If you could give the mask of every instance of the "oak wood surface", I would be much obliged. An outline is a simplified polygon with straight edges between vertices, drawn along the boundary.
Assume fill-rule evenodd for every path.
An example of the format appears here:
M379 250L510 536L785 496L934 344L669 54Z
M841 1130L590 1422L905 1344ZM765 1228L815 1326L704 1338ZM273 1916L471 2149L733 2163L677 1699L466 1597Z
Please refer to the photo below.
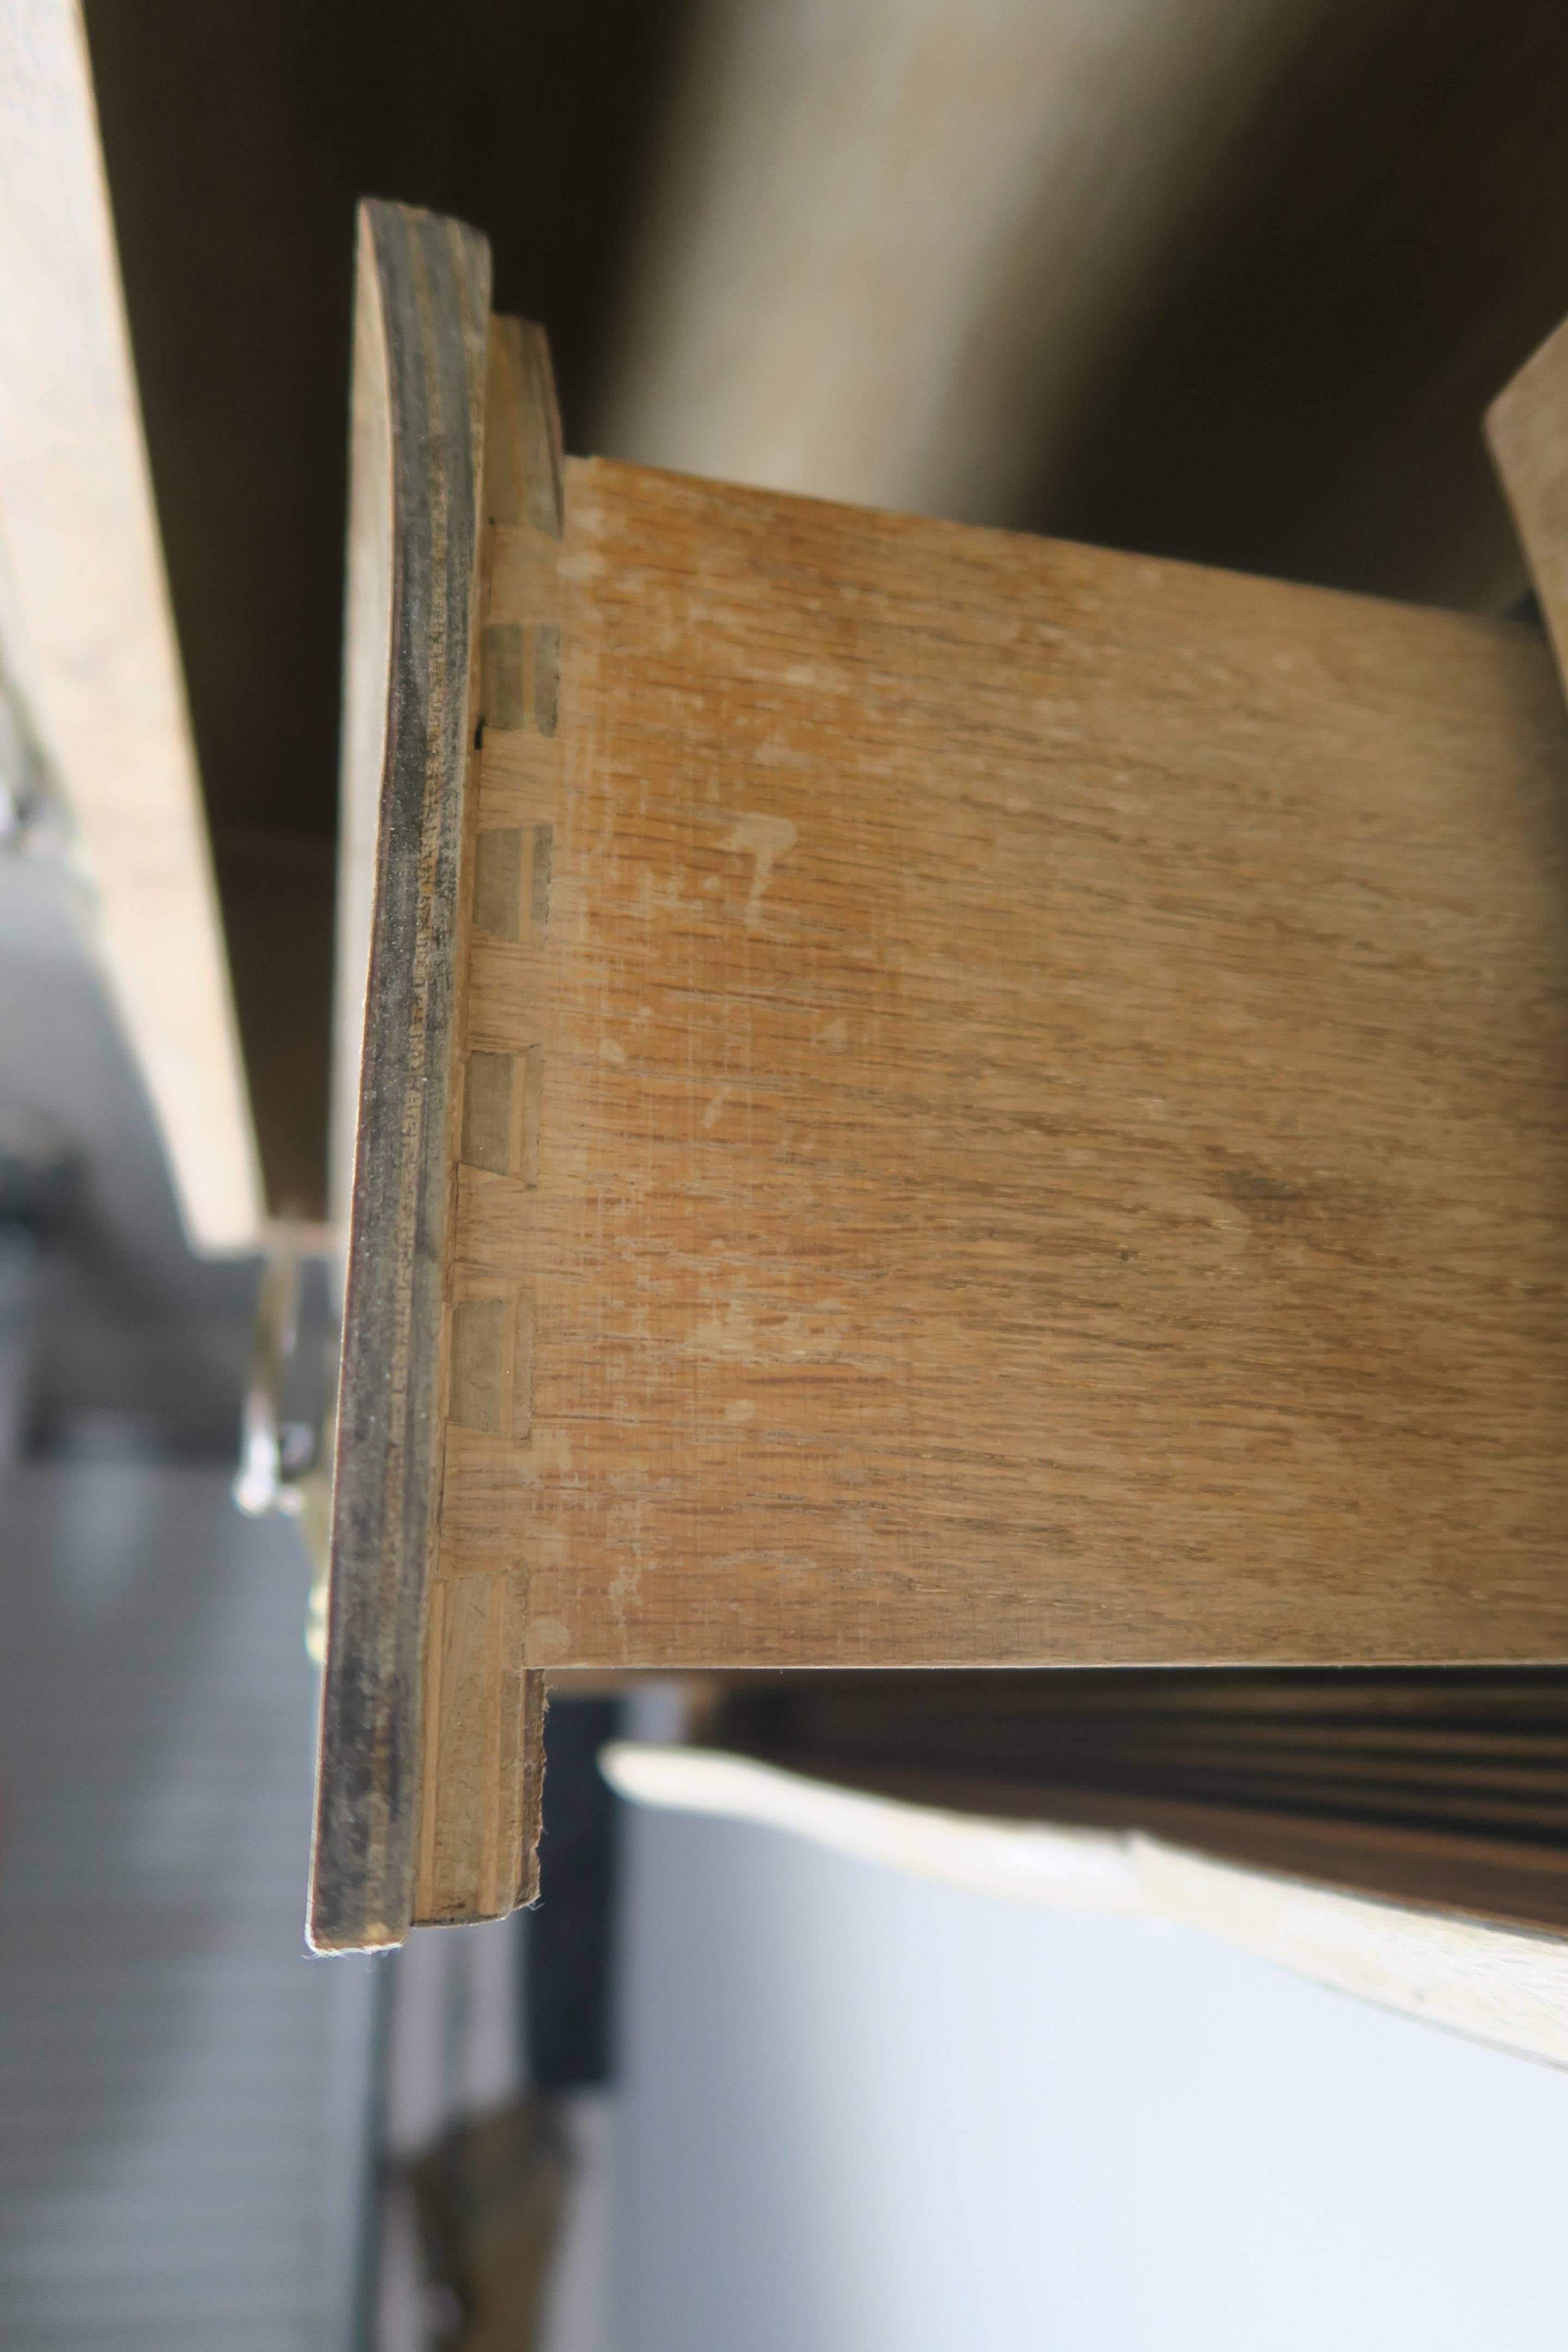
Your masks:
M544 1677L525 1668L529 1585L527 1559L510 1547L458 1577L446 1526L434 1538L422 1675L424 1749L418 1796L418 1869L412 1906L415 1923L450 1923L502 1916L536 1895L543 1761ZM489 322L476 737L482 740L552 717L552 688L539 651L557 629L556 559L563 522L561 433L548 352L538 328L499 317ZM443 1269L447 1420L526 1443L531 1409L531 1303L527 1290L501 1297L476 1294L448 1252ZM468 1039L475 934L488 927L512 940L541 934L548 919L551 825L536 813L527 829L488 830L470 764L453 951L457 1034ZM491 1168L532 1171L537 1158L541 1101L538 1052L513 1062L469 1045L463 1088L453 1087L447 1110L447 1169L475 1155ZM440 1433L430 1429L431 1472L440 1459Z
M547 353L538 331L487 318L483 241L436 217L376 205L365 214L364 403L386 425L359 436L351 635L350 768L383 762L359 1114L312 1936L321 1944L395 1940L412 1921L492 1916L532 1890L545 1671L718 1667L1553 1661L1568 1639L1555 1538L1565 1496L1568 1065L1568 728L1537 632L562 457ZM1144 1698L1031 1757L1027 1782L1089 1806L1159 1801L1251 1826L1282 1868L1345 1841L1415 1900L1451 1868L1507 1874L1561 1841L1561 1740L1515 1691L1482 1718L1398 1697L1373 1730L1331 1695L1258 1708L1234 1677L1194 1706L1147 1676ZM852 1769L964 1776L938 1743Z
M1568 735L1549 658L1534 632L1063 545L868 513L591 462L568 467L557 693L548 630L510 649L528 723L485 730L477 821L510 875L549 828L548 918L475 927L467 1036L471 1110L453 1237L458 1296L489 1302L511 1422L448 1412L442 1573L527 1570L529 1660L537 1665L1556 1660L1568 1647L1559 1536L1568 1496ZM538 561L522 537L498 542L497 581Z

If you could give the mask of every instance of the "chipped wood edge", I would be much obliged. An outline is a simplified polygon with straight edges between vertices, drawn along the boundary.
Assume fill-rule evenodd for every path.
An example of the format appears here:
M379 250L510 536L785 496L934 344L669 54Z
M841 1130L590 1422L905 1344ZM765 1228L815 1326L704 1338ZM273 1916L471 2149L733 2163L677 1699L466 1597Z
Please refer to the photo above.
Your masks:
M415 1924L454 1925L497 1917L536 1896L542 1784L544 1676L527 1670L527 1563L515 1558L480 1570L463 1563L449 1527L437 1547L423 1678L423 1745ZM540 639L559 639L557 561L564 518L561 430L546 339L537 325L495 318L487 357L479 747L492 730L555 730L554 670L540 661ZM548 908L524 903L522 837L510 838L503 871L479 855L482 784L477 772L468 796L456 944L461 1081L449 1100L448 1164L468 1160L534 1181L544 1059L537 1045L519 1059L468 1048L466 1006L471 933L509 918L514 938L547 927ZM532 1302L450 1266L446 1298L444 1428L462 1424L527 1443ZM498 532L528 555L521 568L498 560ZM537 854L529 862L531 896L537 899L542 872Z
M1538 349L1490 405L1485 419L1485 434L1541 604L1562 681L1568 689L1568 325L1566 321Z
M410 208L375 202L361 207L359 265L376 283L356 323L382 347L355 355L357 388L384 368L390 496L387 689L346 1286L309 1937L318 1951L399 1942L413 1919L426 1601L438 1501L446 1283L453 1173L448 1146L457 1045L457 937L462 826L477 657L480 483L490 265L486 240L461 224ZM350 613L378 608L350 583Z
M640 1804L778 1828L845 1855L985 1895L1030 1906L1142 1917L1196 1929L1323 1985L1518 2054L1568 2066L1568 1939L1379 1900L1215 1860L1135 1832L1088 1831L973 1816L851 1790L724 1751L615 1742L600 1759L606 1778L623 1797Z

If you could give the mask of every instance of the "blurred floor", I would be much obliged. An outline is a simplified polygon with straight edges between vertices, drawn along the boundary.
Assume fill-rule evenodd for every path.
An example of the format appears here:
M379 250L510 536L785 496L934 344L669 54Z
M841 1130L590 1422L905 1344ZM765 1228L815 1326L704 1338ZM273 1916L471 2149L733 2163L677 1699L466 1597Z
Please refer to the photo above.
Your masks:
M13 1471L0 1497L0 1763L5 1817L0 1922L0 2334L9 2352L348 2352L355 2339L369 2111L373 1963L357 1958L323 1965L302 1948L317 1680L301 1645L307 1570L292 1528L237 1517L224 1470L148 1462L31 1464Z

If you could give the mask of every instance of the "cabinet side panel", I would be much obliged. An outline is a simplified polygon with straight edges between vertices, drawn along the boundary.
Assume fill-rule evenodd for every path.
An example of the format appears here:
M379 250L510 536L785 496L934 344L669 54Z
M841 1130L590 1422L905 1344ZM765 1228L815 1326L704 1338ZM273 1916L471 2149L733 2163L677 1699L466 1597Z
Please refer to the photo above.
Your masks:
M525 1562L533 1665L1552 1660L1568 1647L1559 1538L1568 1500L1568 741L1548 658L1533 633L1135 558L734 489L595 462L568 467L558 730L486 736L486 824L552 827L548 930L474 941L471 1042L542 1059L536 1185L467 1165L458 1188L458 1265L506 1268L533 1297L531 1434L525 1454L463 1430L447 1487L455 1544L474 1567Z

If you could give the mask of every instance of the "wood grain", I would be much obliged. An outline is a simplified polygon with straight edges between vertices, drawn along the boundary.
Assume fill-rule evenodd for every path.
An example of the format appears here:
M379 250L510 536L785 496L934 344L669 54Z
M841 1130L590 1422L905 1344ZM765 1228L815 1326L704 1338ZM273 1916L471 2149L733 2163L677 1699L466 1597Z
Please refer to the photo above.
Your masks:
M532 1891L544 1672L663 1667L1552 1661L1568 1654L1556 1538L1568 1490L1568 726L1537 634L1211 572L562 458L542 337L484 314L479 241L429 216L371 209L392 453L392 652L349 1292L315 1921L318 1942L393 1940L409 1923L492 1916ZM1419 1831L1423 1870L1500 1839L1502 1877L1559 1832L1559 1748L1446 1754L1439 1711L1360 1747L1328 1703L1259 1725L1233 1689L1205 1727L1150 1690L1151 1704L1035 1773L1079 1805L1131 1802L1180 1757L1192 1814L1245 1814L1289 1856L1336 1833L1380 1856ZM857 1770L939 1770L902 1753Z
M1352 1671L1187 1670L921 1675L796 1674L737 1678L714 1711L705 1735L716 1748L749 1752L818 1780L888 1791L982 1814L1141 1829L1250 1865L1562 1932L1568 1927L1568 1673L1521 1670Z
M517 1165L460 1167L454 1247L464 1284L534 1302L531 1435L448 1428L442 1575L525 1562L534 1665L1552 1660L1568 1654L1559 1537L1568 1502L1568 733L1547 655L1534 633L1053 543L888 517L591 462L567 469L558 722L485 731L477 823L497 833L552 828L549 929L473 938L468 1045L540 1070L538 1184ZM494 596L544 579L547 540L498 531Z
M430 1596L424 1669L424 1740L416 1922L448 1923L496 1916L535 1896L542 1780L543 1675L525 1671L531 1565L519 1546L502 1542L478 1572L458 1572L447 1523L447 1479ZM535 326L500 318L491 320L487 366L479 738L513 740L519 759L553 735L562 467L559 422L544 337ZM535 954L546 933L554 795L546 779L531 800L501 810L469 783L454 958L465 1062L461 1087L454 1090L448 1145L452 1170L479 1169L526 1191L537 1181L543 1087L542 1049L531 1036L497 1050L473 1014L474 962L489 936ZM535 1306L528 1272L497 1280L449 1255L446 1272L449 1379L445 1408L447 1448L478 1442L514 1450L531 1444ZM530 848L525 907L523 843ZM539 1007L520 1007L525 1024Z
M376 298L359 309L362 331L380 335L390 457L391 596L349 595L349 613L384 611L390 630L384 730L344 1319L310 1935L317 1949L396 1942L409 1927L420 1860L417 1809L422 1752L447 1753L451 1723L424 1724L423 1683L444 1405L453 1123L457 1100L459 867L475 698L479 511L489 265L483 239L456 222L378 203L361 208L360 270L374 272ZM475 1605L427 1627L438 1657L458 1659L476 1613L505 1635L505 1590L476 1592Z

